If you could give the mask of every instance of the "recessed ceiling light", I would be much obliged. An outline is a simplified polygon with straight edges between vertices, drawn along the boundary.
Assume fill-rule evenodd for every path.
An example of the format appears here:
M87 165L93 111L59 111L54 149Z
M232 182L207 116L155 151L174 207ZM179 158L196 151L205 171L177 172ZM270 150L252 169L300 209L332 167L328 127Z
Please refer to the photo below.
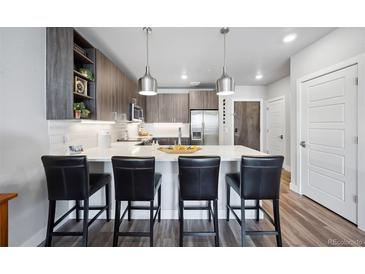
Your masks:
M196 86L200 85L200 82L198 81L194 81L190 82L191 87L192 86Z
M296 33L292 33L287 35L283 38L283 42L285 43L289 43L293 41L297 38L297 34Z
M181 79L185 80L189 77L185 74L182 74L181 77Z
M255 80L259 80L263 78L263 75L261 73L257 73L259 74L256 74L255 78L257 79Z

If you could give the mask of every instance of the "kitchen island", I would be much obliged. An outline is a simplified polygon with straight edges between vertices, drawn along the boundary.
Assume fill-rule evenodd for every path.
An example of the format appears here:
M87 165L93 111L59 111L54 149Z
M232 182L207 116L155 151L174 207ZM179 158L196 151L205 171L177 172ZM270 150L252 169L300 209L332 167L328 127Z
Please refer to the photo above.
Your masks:
M106 149L98 148L92 148L85 151L82 155L86 155L90 164L90 172L106 172L113 175L111 160L111 156L118 156L155 157L156 163L156 172L162 173L162 209L161 211L163 219L178 219L178 154L170 154L159 151L155 146L136 146L137 143L129 142L127 143L113 143L111 147ZM221 156L221 162L218 191L218 211L219 218L225 218L226 191L225 176L226 173L239 172L240 166L241 156L262 156L266 155L265 153L242 146L224 145L213 145L211 146L201 146L202 149L192 154L183 154L189 156ZM206 211L186 211L185 215L187 219L191 219L200 218L205 219L209 217ZM104 194L100 192L94 195L89 202L92 204L97 204L104 203ZM142 211L132 211L132 218L149 218L149 213ZM239 205L239 196L231 190L231 203ZM114 181L112 181L112 212L114 217ZM246 218L254 218L254 211L251 210L247 212ZM202 204L205 202L188 202L186 204ZM126 205L126 203L122 203L122 210Z

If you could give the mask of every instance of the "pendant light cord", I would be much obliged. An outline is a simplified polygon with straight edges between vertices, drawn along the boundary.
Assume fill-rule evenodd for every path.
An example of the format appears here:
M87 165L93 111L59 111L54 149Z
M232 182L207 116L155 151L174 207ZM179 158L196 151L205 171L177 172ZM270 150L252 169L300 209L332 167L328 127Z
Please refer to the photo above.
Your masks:
M147 27L146 32L146 51L147 63L147 67L149 67L149 53L148 46L149 48L148 38L149 32Z
M224 33L224 70L226 70L226 33Z

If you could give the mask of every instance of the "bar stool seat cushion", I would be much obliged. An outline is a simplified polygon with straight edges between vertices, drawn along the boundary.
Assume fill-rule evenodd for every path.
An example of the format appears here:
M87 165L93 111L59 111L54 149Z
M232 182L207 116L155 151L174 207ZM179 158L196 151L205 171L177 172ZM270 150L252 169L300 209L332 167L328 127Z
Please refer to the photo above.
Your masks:
M240 173L230 173L226 174L226 180L227 184L229 184L239 195L240 193Z
M161 180L162 176L160 173L155 173L154 178L154 186L155 194L159 188L161 184Z
M92 195L93 194L100 189L111 182L111 176L110 174L100 173L93 173L95 174L90 174L89 177L90 189L89 187L90 195Z

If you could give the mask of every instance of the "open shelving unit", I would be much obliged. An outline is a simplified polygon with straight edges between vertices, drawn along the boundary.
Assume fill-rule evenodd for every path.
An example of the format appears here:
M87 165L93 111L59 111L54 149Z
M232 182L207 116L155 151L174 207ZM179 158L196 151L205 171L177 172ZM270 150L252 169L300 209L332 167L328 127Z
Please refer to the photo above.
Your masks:
M73 28L63 27L50 27L46 29L46 111L48 120L70 120L75 119L73 107L74 103L83 102L85 106L90 112L88 119L97 119L96 80L96 51L95 47ZM80 82L77 93L75 86L76 76ZM81 68L89 70L93 77L88 73L80 73ZM82 90L82 85L87 88Z
M73 71L74 77L73 88L73 102L83 102L87 109L91 111L89 119L96 119L96 104L95 100L96 96L96 86L94 80L90 79L79 71L80 68L85 68L91 71L95 79L95 66L96 52L94 47L83 37L75 30L73 30L73 41L74 45L73 50ZM76 76L87 82L87 94L76 93L75 86Z

